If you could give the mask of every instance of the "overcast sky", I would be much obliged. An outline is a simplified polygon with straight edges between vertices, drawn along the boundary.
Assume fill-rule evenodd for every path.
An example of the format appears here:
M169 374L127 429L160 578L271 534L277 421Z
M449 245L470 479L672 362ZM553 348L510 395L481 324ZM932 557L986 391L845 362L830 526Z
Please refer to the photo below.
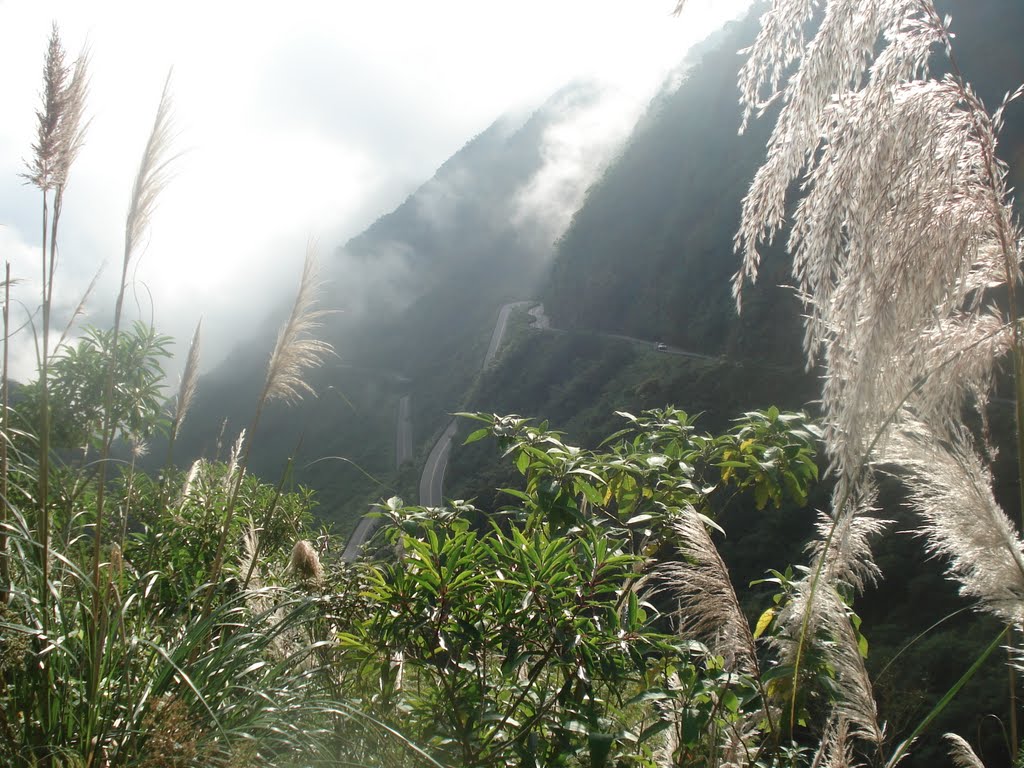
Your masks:
M395 0L312 2L123 2L0 0L0 253L22 280L20 300L32 310L38 303L33 288L38 261L40 196L18 178L31 151L45 49L52 21L56 21L71 59L87 44L91 57L88 133L65 196L58 294L72 305L104 258L108 282L94 301L88 323L109 324L106 307L122 254L123 223L132 181L167 71L171 69L179 158L135 274L136 314L154 318L159 329L184 339L202 314L209 367L229 342L260 323L268 303L292 292L308 238L318 240L322 258L399 203L452 154L504 112L535 105L574 77L596 76L641 99L652 91L691 44L745 8L750 0L690 0L682 17L672 17L675 0ZM31 356L23 345L17 353L19 375L25 376ZM601 120L581 122L581 130L601 132Z

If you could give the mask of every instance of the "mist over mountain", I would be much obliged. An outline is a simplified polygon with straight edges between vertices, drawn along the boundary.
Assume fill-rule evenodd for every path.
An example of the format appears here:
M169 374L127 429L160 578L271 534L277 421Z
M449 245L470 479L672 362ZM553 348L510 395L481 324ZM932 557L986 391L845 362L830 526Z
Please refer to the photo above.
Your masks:
M416 466L407 467L405 481L395 479L394 416L400 397L412 395L414 445L422 455L451 412L467 406L547 415L545 399L488 403L473 399L481 361L499 305L512 300L541 299L556 327L578 332L623 334L737 362L748 361L773 366L773 377L792 377L791 401L776 404L798 408L814 397L815 380L802 372L800 307L790 287L783 235L766 251L759 284L745 293L743 315L736 313L729 282L739 263L731 249L742 197L762 157L772 119L756 120L742 136L735 82L743 49L758 33L757 11L696 47L648 104L625 101L590 81L569 84L532 112L502 117L469 142L399 206L334 252L321 245L325 306L336 310L323 331L339 355L310 377L318 396L293 409L272 407L254 443L253 470L277 468L303 437L302 454L313 464L295 475L322 493L325 518L351 523L368 500L400 490L411 495ZM179 449L187 456L213 452L217 435L202 414L228 414L222 446L248 422L279 321L288 309L281 305L267 322L262 344L240 348L204 381L194 415L186 424ZM987 55L1013 47L985 45L998 16L1000 33L1010 37L1023 26L1019 7L1004 0L979 6L951 1L964 70L974 73L982 96L992 102L1024 76L1020 57ZM680 384L692 402L682 404L726 418L740 408L763 405L765 372L746 372L742 396L717 403L716 394ZM608 409L657 405L675 399L665 377L650 378L632 402L622 391ZM1014 123L1004 139L1003 156L1016 157L1022 144ZM599 400L603 380L580 385ZM564 407L580 412L588 405L583 394ZM525 380L539 373L522 369L507 376ZM521 390L522 381L508 380L504 391Z
M535 296L553 257L554 245L589 188L627 137L645 103L592 82L575 82L558 91L531 113L502 117L470 141L401 205L332 253L321 247L322 306L334 310L322 331L339 355L309 378L318 395L296 408L271 407L255 441L251 467L257 472L278 467L304 434L304 454L316 460L324 456L344 456L344 462L318 464L296 475L328 497L336 493L359 500L394 469L393 436L397 398L414 391L416 444L426 439L456 406L479 365L477 346L485 344L500 303ZM210 455L229 444L250 418L278 325L288 313L283 304L270 312L260 343L240 345L221 366L204 378L193 413L180 435L180 456ZM587 121L602 123L598 131L578 131ZM222 431L210 422L214 414L227 418Z

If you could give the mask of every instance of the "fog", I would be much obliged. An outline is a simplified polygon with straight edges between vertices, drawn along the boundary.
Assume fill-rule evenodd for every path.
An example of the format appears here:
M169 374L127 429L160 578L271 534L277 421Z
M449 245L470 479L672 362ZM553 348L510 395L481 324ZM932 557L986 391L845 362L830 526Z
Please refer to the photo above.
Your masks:
M295 287L308 240L316 240L322 260L421 186L448 157L503 114L525 115L567 82L584 76L605 83L604 95L588 111L570 113L544 136L545 167L521 191L515 216L548 242L558 237L593 180L626 135L649 97L695 41L748 6L749 0L690 0L681 19L670 16L676 0L637 3L626 0L526 0L512 5L459 0L430 2L246 4L181 2L166 14L145 3L0 0L0 98L6 118L0 122L0 258L11 263L16 316L37 312L40 235L40 195L19 177L31 152L46 41L55 20L71 59L86 44L90 51L89 129L65 196L55 301L57 335L101 264L108 265L81 322L108 326L122 258L124 218L135 170L169 69L171 73L176 132L173 179L161 197L146 246L133 263L128 313L179 339L180 358L199 316L204 318L204 369L213 366L233 345L262 330L268 309L288 300ZM11 347L14 376L29 379L36 364L30 332L22 330ZM378 266L401 270L402 244ZM430 215L447 216L443 194L432 196Z

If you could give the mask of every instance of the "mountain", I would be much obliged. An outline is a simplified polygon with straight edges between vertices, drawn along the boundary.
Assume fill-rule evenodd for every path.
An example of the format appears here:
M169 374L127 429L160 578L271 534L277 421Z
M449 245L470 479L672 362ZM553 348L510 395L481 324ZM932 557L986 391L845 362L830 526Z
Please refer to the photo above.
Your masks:
M319 491L325 519L350 527L369 501L396 492L415 499L415 470L451 411L471 407L548 415L559 412L579 426L582 412L590 415L586 433L598 434L596 402L610 403L609 411L675 402L722 422L739 409L762 405L774 382L783 382L773 403L799 408L815 396L815 379L802 373L800 306L788 285L788 262L780 246L767 249L758 286L745 292L743 314L736 315L729 282L739 263L732 250L742 196L762 158L771 118L755 121L742 136L735 83L743 49L759 29L756 11L695 49L648 106L623 144L612 138L591 152L599 161L551 189L552 137L589 110L600 109L607 95L592 83L571 83L530 114L501 118L460 150L402 204L336 251L324 264L329 307L339 310L323 331L339 355L310 379L319 396L295 408L270 408L254 444L251 468L272 478L300 442L296 478ZM623 334L753 366L739 375L745 387L702 389L688 379L683 361L666 358L654 376L644 355L618 356L623 377L637 364L633 383L608 374L605 365L581 353L585 346L601 358L602 341L565 345L559 378L523 353L515 371L504 370L505 382L479 381L479 368L498 306L509 300L542 299L556 327L580 334ZM205 380L179 444L179 457L213 453L221 418L228 417L221 444L228 444L250 417L273 338L269 327L264 346L241 349ZM977 4L951 0L962 66L978 82L981 95L992 102L1024 77L1014 45L985 45L994 28L1009 42L1022 28L1020 9L1009 0ZM411 395L415 457L405 472L395 470L394 417L402 396ZM1017 121L1011 121L1003 156L1015 159L1023 146ZM555 403L551 389L574 393ZM528 386L531 381L548 381L547 391Z
M591 82L577 82L566 86L529 114L503 117L469 142L401 205L337 250L321 266L326 285L322 305L337 311L327 321L322 334L338 355L309 377L318 395L294 407L270 406L254 439L250 469L274 481L288 457L297 451L295 478L319 492L324 519L348 529L372 501L399 491L414 499L415 469L396 474L394 436L398 400L411 393L414 444L423 453L433 434L462 403L466 389L476 375L500 304L533 296L552 259L553 244L621 138L614 131L573 148L586 151L590 163L559 170L559 147L552 143L574 121L607 107L608 92ZM175 448L179 459L222 454L251 418L275 334L269 327L263 344L241 347L202 381L193 410Z

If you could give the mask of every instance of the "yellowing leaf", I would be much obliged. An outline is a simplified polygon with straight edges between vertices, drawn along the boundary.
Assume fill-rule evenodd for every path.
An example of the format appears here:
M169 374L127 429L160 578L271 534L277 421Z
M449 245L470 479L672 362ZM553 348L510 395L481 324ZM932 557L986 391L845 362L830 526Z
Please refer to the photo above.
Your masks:
M770 607L762 613L757 622L753 635L754 639L756 639L762 636L769 626L774 617L776 610L774 607Z

